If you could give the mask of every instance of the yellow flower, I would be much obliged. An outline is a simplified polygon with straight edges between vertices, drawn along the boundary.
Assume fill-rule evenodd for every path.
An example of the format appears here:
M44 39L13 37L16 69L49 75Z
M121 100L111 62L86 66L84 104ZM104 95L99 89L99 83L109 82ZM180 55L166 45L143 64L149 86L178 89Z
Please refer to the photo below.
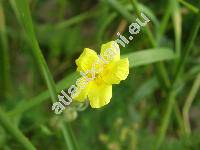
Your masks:
M120 59L120 52L119 47L117 43L113 41L111 41L101 46L101 51L99 56L95 51L94 51L88 48L85 48L83 52L77 60L76 59L77 70L81 73L82 77L76 82L77 88L77 89L76 93L72 96L74 100L81 102L85 101L88 97L91 107L94 108L99 108L109 103L111 98L112 98L112 84L119 84L121 80L125 80L127 77L129 73L129 63L128 58Z

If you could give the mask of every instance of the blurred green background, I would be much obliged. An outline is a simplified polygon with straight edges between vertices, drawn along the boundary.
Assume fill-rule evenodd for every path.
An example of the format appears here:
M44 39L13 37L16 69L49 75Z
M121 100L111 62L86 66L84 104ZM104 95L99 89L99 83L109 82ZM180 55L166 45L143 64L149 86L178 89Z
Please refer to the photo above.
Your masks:
M91 150L147 150L151 149L176 150L200 150L200 144L200 48L200 32L198 31L200 24L199 0L107 0L23 0L0 0L0 104L0 149L7 150L37 149L62 150L70 149ZM121 55L128 56L131 63L130 72L128 78L120 84L113 86L113 96L109 104L99 109L93 109L85 103L74 103L61 115L55 115L51 109L52 101L57 101L57 95L62 89L66 89L73 84L77 78L75 61L86 47L99 51L102 44L117 38L116 32L119 32L128 38L128 27L138 16L142 11L152 20L142 30L125 48L121 48ZM169 52L165 54L160 47L168 48ZM147 60L142 52L149 50ZM156 55L150 52L156 49Z

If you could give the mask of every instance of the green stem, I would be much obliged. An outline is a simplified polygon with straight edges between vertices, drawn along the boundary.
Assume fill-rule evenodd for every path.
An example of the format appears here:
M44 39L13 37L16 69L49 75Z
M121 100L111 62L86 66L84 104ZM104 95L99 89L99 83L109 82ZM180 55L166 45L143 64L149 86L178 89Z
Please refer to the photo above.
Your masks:
M178 104L175 98L175 104L173 106L173 110L177 120L177 123L180 129L180 134L183 135L184 135L184 128L182 114L178 106Z
M64 122L62 125L61 123L61 129L64 131L63 134L65 140L65 144L66 142L69 150L74 150L74 148L78 149L78 146L74 136L72 133L73 132L69 123L65 124ZM71 140L73 140L73 142L68 142ZM72 145L73 144L75 145Z
M172 9L172 1L170 0L168 3L167 9L164 17L161 23L160 32L158 35L159 37L157 41L154 40L153 35L151 31L148 27L144 29L144 30L148 37L151 45L153 47L157 47L159 44L159 40L162 36L163 35L165 30L166 30L167 23L169 20ZM164 85L164 89L167 91L168 91L171 85L171 83L169 79L167 71L163 63L157 63L155 66L157 72L157 76L160 82L160 85ZM129 21L130 20L129 17L131 15L126 15L129 13L121 13L120 9L118 9L123 7L118 3L113 0L112 0L113 2L109 4L113 7L123 16ZM140 13L138 5L137 0L131 0L132 5L136 12L137 17L140 17ZM178 121L180 121L181 120L179 118ZM176 111L175 111L176 113L178 112ZM181 124L180 122L178 123ZM113 4L114 3L114 6ZM178 114L177 115L178 117Z
M163 140L164 140L165 134L168 127L169 121L170 115L171 117L172 110L175 100L175 92L173 91L171 91L169 95L168 102L167 100L168 104L167 102L166 113L165 111L164 116L162 120L162 124L160 129L159 132L158 141L157 139L156 144L154 148L155 149L159 149L160 145L161 145Z
M172 0L169 0L168 3L166 11L164 16L161 22L161 25L159 29L158 39L156 44L155 44L151 42L152 46L158 46L161 38L165 32L167 26L167 22L169 21L171 13L172 13L172 5L174 4ZM171 85L171 83L168 76L167 72L163 63L159 63L155 65L157 71L158 77L160 80L160 81L164 86L166 93L170 89ZM181 131L181 133L183 132L182 119L180 115L180 113L178 109L177 103L175 103L174 110L175 113L177 118L177 121L180 127ZM131 0L132 3L134 8L135 8L137 15L139 15L139 10L137 2L137 0ZM150 40L150 38L152 37L148 36Z
M182 29L182 21L181 10L178 2L175 0L175 2L174 0L172 4L173 6L173 12L172 17L174 29L175 43L175 51L177 58L180 58L181 50L181 45Z
M107 0L108 4L111 6L120 14L125 18L127 18L125 19L129 22L133 22L133 20L134 22L133 17L127 10L123 9L123 7L120 3L115 0Z
M167 23L169 20L172 9L172 0L169 0L165 15L162 20L160 30L159 29L160 33L158 35L158 40L155 40L151 31L148 27L144 29L144 30L148 37L151 45L153 47L157 47L159 45L160 39L163 35L166 29ZM167 71L163 63L157 63L155 66L157 72L157 76L160 82L160 85L164 85L164 90L168 92L169 88L170 90L171 83L169 79ZM128 13L121 13L121 11L120 11L123 6L122 6L114 0L111 0L115 2L115 5L112 4L114 3L110 3L113 8L114 6L115 10L116 10L129 21L130 21L129 16L131 16L126 14ZM138 18L139 16L140 18L140 13L138 5L137 0L131 0L132 5L136 12ZM181 118L176 119L178 120L179 124L181 124L180 119ZM169 109L170 111L167 113L170 114L171 112L170 107ZM176 111L175 111L176 113L178 112ZM178 117L178 114L177 115ZM181 128L182 130L182 127Z
M153 34L150 29L148 25L146 29L145 27L144 30L148 37L152 47L156 47L158 45L155 40ZM131 0L132 5L135 10L137 17L141 18L140 17L140 10L139 9L137 0Z
M173 5L172 5L174 0L168 0L167 8L164 10L167 10L163 13L165 14L163 17L159 28L157 40L158 40L158 44L160 41L160 40L165 32L166 30L167 24L170 18L172 11Z
M67 28L71 26L82 22L88 19L98 16L101 12L102 11L95 11L95 12L92 10L88 10L90 11L84 12L78 15L68 19L68 20L63 21L58 23L52 26L57 30L61 30L59 29ZM40 32L45 30L49 25L40 25L38 29L39 31Z
M28 38L29 42L29 43L32 47L32 52L34 56L36 62L37 62L41 72L46 82L47 86L48 87L52 102L56 102L57 100L57 92L56 88L55 83L48 67L45 60L40 48L34 32L32 20L27 0L17 0L19 1L15 1L15 5L17 8L16 10L20 13L16 13L20 15L19 17L20 21L24 28ZM71 144L72 145L73 145L73 140L69 138L67 139L70 141L67 142L68 150ZM68 132L69 130L66 128L61 128L63 135L65 135L64 132ZM77 148L72 148L75 149ZM69 132L68 134L70 134Z
M164 88L167 90L170 86L170 81L168 77L168 75L163 63L159 63L155 64L155 67L157 71L158 77L162 85L164 85ZM152 33L148 26L144 30L148 37L151 45L153 47L157 47L159 44L159 40L156 41L154 38ZM161 24L162 26L162 28L160 28L160 31L162 31L159 35L160 38L164 33L166 27L167 21L168 23L170 11L167 10L167 12L165 16L162 18L164 18ZM137 0L131 0L132 5L136 12L137 17L140 17L140 11L139 9ZM170 6L171 2L170 4L171 0L169 3Z
M189 120L189 111L193 101L200 87L200 74L198 74L198 75L194 82L191 90L187 98L183 108L183 112L184 126L185 131L186 135L189 135L191 131Z
M55 25L56 30L57 29L61 29L69 27L69 26L77 24L88 19L98 16L101 12L102 11L95 11L94 13L94 10L89 10L89 11L82 13L81 14L71 18L65 21L59 23Z
M165 112L163 121L161 123L160 131L158 135L158 139L156 145L157 150L161 145L165 136L167 128L168 127L171 114L175 99L174 96L175 93L174 92L176 87L178 83L178 78L184 67L184 66L186 59L188 56L198 32L200 25L200 12L199 12L194 24L186 45L184 53L179 62L179 65L177 69L177 73L176 74L172 85L171 88L168 101L167 108L166 112Z
M178 1L188 8L190 10L195 13L198 13L199 9L191 4L189 3L184 0L178 0Z
M8 117L0 107L0 122L3 127L11 134L16 138L17 141L18 139L18 143L19 142L23 145L25 149L30 150L36 150L36 149L32 144L22 133L18 128L13 125L14 124L9 121L11 120L8 120Z
M103 36L105 33L105 31L107 28L113 21L117 16L117 14L115 13L111 13L113 14L110 14L106 20L99 29L99 31L97 35L98 43L101 44L102 42Z
M188 42L187 41L185 49L184 53L181 58L179 62L176 70L177 70L175 74L174 82L178 82L177 81L179 75L182 71L187 58L188 58L190 52L193 44L198 32L200 24L200 10L195 21L194 25L191 30L190 37L189 35Z
M2 0L0 0L0 21L1 19L0 26L0 59L0 98L3 99L7 99L11 94L11 84L10 69L9 54L9 50L7 38L6 28L5 23L5 17L3 8L2 4Z

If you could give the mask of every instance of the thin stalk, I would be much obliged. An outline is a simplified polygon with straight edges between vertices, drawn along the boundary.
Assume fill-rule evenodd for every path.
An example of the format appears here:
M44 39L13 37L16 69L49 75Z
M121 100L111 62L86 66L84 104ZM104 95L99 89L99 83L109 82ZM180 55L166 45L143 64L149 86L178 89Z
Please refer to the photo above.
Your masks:
M151 45L153 47L157 47L159 45L160 39L164 33L166 29L167 23L169 20L172 9L172 0L170 0L168 3L167 9L164 17L161 23L160 31L158 40L155 40L151 31L148 27L148 25L144 30L148 37ZM167 93L170 88L171 84L170 80L168 76L167 70L166 70L164 65L162 62L160 63L155 64L156 72L157 72L157 76L159 80L161 85L164 85L164 88ZM125 15L128 13L122 13L121 10L122 6L114 0L109 0L113 2L111 3L110 3L113 8L120 13L124 17L129 21L133 20L128 17L131 15ZM140 17L140 13L138 5L137 0L131 0L132 5L136 12L137 17ZM182 119L180 119L180 115L178 114L175 115L179 117L177 120L180 126L182 123ZM175 113L179 113L178 112L175 108L179 108L178 107L174 107L175 111ZM182 125L181 127L181 132L182 130ZM112 4L115 3L114 5Z
M172 92L171 90L168 98L167 101L168 102L167 105L166 110L164 114L164 116L162 120L162 124L160 129L159 132L158 141L157 139L156 144L154 148L155 149L159 149L159 148L162 143L162 142L164 139L166 132L167 129L169 124L169 119L171 115L173 107L175 100L176 93L172 90Z
M189 135L191 131L189 117L189 111L193 101L194 101L194 99L200 87L200 73L199 73L194 82L191 90L186 100L183 108L183 112L184 126L185 131L186 135Z
M175 51L177 58L180 58L181 50L181 45L182 29L182 19L180 7L178 2L175 0L175 2L174 0L172 4L173 6L173 13L172 17L174 29L175 43Z
M0 33L0 46L1 44L0 51L0 97L3 99L7 99L9 95L10 97L11 91L11 84L10 69L9 54L9 50L7 36L5 22L5 17L3 8L2 4L2 0L0 0Z
M150 43L152 47L157 47L159 44L160 39L164 33L166 29L167 23L169 21L170 15L172 11L172 0L169 0L165 15L162 20L159 34L158 35L159 38L156 38L159 40L155 41L154 39L152 40L153 37L151 36L154 34L152 34L150 29L148 28L146 29L145 27L145 31L149 39ZM171 83L164 65L163 63L157 63L155 66L157 74L157 76L161 83L161 85L164 85L164 90L168 92L169 88L170 90ZM137 0L131 0L132 5L135 10L138 17L140 17L140 13L138 5ZM176 114L177 118L178 116L177 120L180 126L182 124L179 114ZM174 107L175 111L175 113L176 113L180 112L175 109L179 107ZM181 132L182 130L182 126L179 127L181 127ZM127 17L125 16L124 16L125 18ZM149 34L150 32L151 34Z
M166 11L164 16L161 22L161 25L159 29L160 32L159 32L157 40L155 45L153 44L155 43L151 43L153 47L154 46L158 46L161 38L165 32L167 25L168 22L170 18L170 16L172 12L172 6L174 2L172 1L174 0L169 0L168 3ZM158 77L160 80L161 84L165 85L164 86L165 91L168 92L171 86L171 82L168 76L167 71L163 63L159 63L155 65L158 76ZM177 118L177 121L180 127L182 133L183 129L182 122L183 122L181 117L180 112L178 109L177 103L175 103L175 106L173 108ZM132 4L136 11L136 14L139 15L139 10L137 0L131 0ZM147 31L151 32L148 28ZM150 38L149 35L148 37Z
M108 4L110 4L110 6L111 6L120 14L129 22L132 23L134 20L130 13L126 10L121 8L123 8L123 7L120 3L115 0L108 0ZM158 63L155 65L158 73L158 77L162 83L162 85L164 85L166 89L169 87L170 83L166 69L164 68L164 64L160 63ZM148 37L151 45L153 47L157 47L159 45L153 37L153 35L151 31L147 25L147 28L144 28L144 30ZM140 14L139 9L137 5L137 1L136 0L132 0L132 2L134 6L135 7L137 12L135 13L139 16L137 17L140 17Z
M164 85L165 90L168 90L170 86L170 81L168 77L167 70L166 71L165 67L163 63L159 63L155 64L155 66L157 73L159 79L162 85ZM149 39L150 43L152 47L155 47L159 46L159 40L155 40L151 31L147 25L147 28L145 28L145 31ZM161 26L160 31L162 31L159 35L159 37L162 37L162 35L163 35L166 28L166 25L169 19L170 10L169 12L167 9L167 12L163 18L164 18L162 22L161 21L162 28ZM140 13L137 0L131 0L132 5L135 10L138 17L140 16ZM168 5L172 5L171 4L171 1L170 1ZM171 6L167 6L169 7ZM159 39L161 38L157 38Z
M177 70L175 74L174 82L178 82L177 81L179 75L182 71L187 58L188 58L190 52L193 44L198 32L200 24L200 10L195 21L194 26L191 30L191 34L190 35L187 43L185 49L184 53L181 58L182 58L179 62L176 70Z
M127 11L123 9L122 10L123 6L121 6L121 4L115 0L107 0L108 4L114 8L116 10L118 10L116 11L120 13L118 14L120 14L130 22L133 22L133 16Z
M103 36L107 27L110 25L117 16L117 14L115 13L111 13L113 14L110 14L106 20L99 29L99 31L97 35L98 43L101 44L102 42Z
M92 10L86 11L88 12L84 12L80 14L65 21L59 23L55 25L55 28L58 29L66 28L73 25L77 24L88 19L93 18L97 16L102 12L98 10L94 12L93 8Z
M175 0L168 0L168 2L166 10L164 13L165 14L162 19L159 29L157 39L159 44L160 40L164 34L166 30L167 24L170 18L172 11L173 1Z
M64 123L60 125L62 126L60 127L64 130L62 131L67 131L65 130L66 126L68 128L68 132L63 132L64 140L65 138L65 143L67 143L67 145L69 149L69 150L73 150L75 146L76 149L78 149L78 145L74 136L72 133L73 132L71 127L70 123L65 123L67 124ZM68 141L73 140L74 145L72 145L72 143Z
M178 106L178 104L175 98L175 104L173 106L173 110L177 120L178 125L180 129L180 134L183 135L184 135L184 128L182 114Z
M165 14L163 17L161 22L160 25L158 33L156 42L156 46L159 46L160 44L160 40L164 34L166 30L167 24L169 22L170 16L172 12L172 1L174 0L168 0L168 2ZM159 75L161 79L161 80L164 84L165 89L167 92L171 84L170 79L169 79L167 71L164 65L165 64L161 62L157 64L156 63L156 68L158 71L160 75Z
M21 143L26 150L36 150L36 149L32 144L23 134L18 128L14 126L12 122L11 123L9 119L8 118L8 117L2 109L0 107L0 122L3 127L11 134L12 134L19 143Z
M184 0L178 0L179 2L185 6L190 10L195 13L198 13L199 9L191 4L187 2Z
M52 102L56 102L57 100L57 92L56 88L55 83L48 67L45 60L40 48L34 32L32 20L28 4L27 0L17 0L19 1L15 1L16 6L19 13L16 13L20 15L19 19L24 28L28 38L29 42L29 43L32 47L32 52L34 56L36 62L37 62L41 72L46 82L47 86L48 87ZM71 145L74 145L72 139L68 138L68 144L67 142L68 149L73 150L77 148L73 147L72 149ZM64 133L66 133L70 134L69 129L66 127L62 127L61 130L63 133L64 136L65 134Z
M95 17L99 15L100 13L101 15L101 11L98 11L100 10L94 12L93 9L88 11L87 11L75 16L70 18L67 20L62 21L54 25L53 24L53 28L55 28L55 30L59 30L65 28L67 28L71 26L75 25L84 21L88 19L94 18ZM49 25L40 25L38 29L40 31L42 31L46 29Z
M195 39L199 30L200 24L200 12L199 12L191 31L190 35L186 44L185 51L183 52L185 52L181 58L179 62L179 65L177 69L173 83L171 87L170 94L169 92L169 97L167 107L166 113L165 111L163 122L162 120L161 124L160 131L158 135L158 139L156 144L156 148L159 149L164 139L167 130L168 124L169 126L169 121L171 114L175 99L176 98L173 98L175 93L174 92L176 87L178 83L178 78L184 67L185 62L187 57L188 57L189 53L190 52Z
M147 34L148 37L152 47L156 47L157 45L157 44L154 38L153 34L150 29L148 25L147 28L144 29L146 34ZM137 0L131 0L132 5L135 10L137 17L141 18L140 17L140 10L139 9Z

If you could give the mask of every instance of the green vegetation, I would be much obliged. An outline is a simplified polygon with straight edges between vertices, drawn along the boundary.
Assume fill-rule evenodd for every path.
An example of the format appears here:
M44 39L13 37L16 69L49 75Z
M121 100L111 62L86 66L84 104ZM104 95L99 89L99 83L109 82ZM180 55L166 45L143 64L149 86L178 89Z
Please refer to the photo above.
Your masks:
M182 150L199 149L200 145L200 45L200 5L198 0L169 0L165 1L157 0L153 1L147 0L102 0L98 1L86 0L82 1L78 0L71 1L63 0L0 0L0 119L0 149L4 150L39 149L84 150L100 150L104 149L115 150L128 149L132 150L161 149L169 150L178 149ZM131 34L127 31L129 26L142 12L152 20L141 30L125 48L121 48L121 57L129 57L130 71L128 78L120 84L113 87L113 95L110 103L99 109L93 109L85 103L73 102L62 115L55 115L51 108L53 102L57 101L57 95L61 90L69 88L75 82L79 75L76 71L75 61L86 47L99 51L101 44L117 39L117 31L127 37Z

